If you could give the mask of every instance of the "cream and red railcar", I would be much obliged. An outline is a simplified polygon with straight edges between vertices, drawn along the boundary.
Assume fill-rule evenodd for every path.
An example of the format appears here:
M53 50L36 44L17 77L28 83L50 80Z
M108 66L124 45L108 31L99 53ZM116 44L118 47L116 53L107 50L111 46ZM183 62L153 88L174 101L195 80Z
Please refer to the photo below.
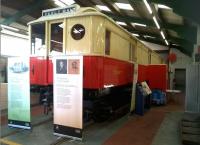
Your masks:
M119 95L121 90L129 90L131 87L133 79L133 74L134 62L145 64L149 64L149 51L146 47L143 53L142 49L138 50L136 45L142 45L138 40L105 15L92 8L78 8L78 6L72 6L67 8L47 10L43 11L43 15L38 19L29 23L31 46L31 54L32 54L30 63L31 71L30 75L31 79L31 85L47 86L52 85L53 81L52 57L55 55L62 55L79 54L83 55L83 79L84 99L85 101L89 100L92 105L105 96L112 92L117 95L108 96L98 106L111 104L116 108L130 101L130 95ZM147 58L144 55L147 51ZM143 63L146 59L148 61ZM145 47L143 44L142 48Z

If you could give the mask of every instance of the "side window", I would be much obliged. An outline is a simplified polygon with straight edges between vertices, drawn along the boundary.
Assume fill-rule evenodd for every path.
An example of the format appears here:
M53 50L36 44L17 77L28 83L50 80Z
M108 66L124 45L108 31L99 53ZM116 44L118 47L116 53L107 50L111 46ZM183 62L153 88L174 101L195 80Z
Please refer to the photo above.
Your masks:
M59 52L63 52L63 23L53 23L52 25L51 23L51 27L50 30L51 28L50 41L50 52L54 51Z
M37 24L34 24L30 27L32 27L31 30L31 54L38 55L46 55L45 37L45 23L41 23Z
M106 55L110 55L110 36L111 32L108 30L106 30L105 39L105 53Z
M136 49L136 45L132 44L131 43L132 51L132 61L135 61L136 63L137 58L137 54L135 53L137 53Z
M129 61L133 61L133 46L130 42L129 47Z

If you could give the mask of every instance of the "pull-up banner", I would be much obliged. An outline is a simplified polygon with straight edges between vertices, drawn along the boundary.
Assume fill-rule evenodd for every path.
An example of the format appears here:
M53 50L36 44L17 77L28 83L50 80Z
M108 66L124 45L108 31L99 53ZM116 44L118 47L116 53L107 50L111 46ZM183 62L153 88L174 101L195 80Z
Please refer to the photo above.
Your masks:
M56 57L53 59L54 63L53 62L54 72L54 78L53 82L54 86L54 135L69 137L80 140L82 139L83 119L83 56L63 56L61 57Z
M29 58L15 57L11 57L13 58L8 58L8 126L13 127L28 129L31 129L30 116L30 91L29 64Z

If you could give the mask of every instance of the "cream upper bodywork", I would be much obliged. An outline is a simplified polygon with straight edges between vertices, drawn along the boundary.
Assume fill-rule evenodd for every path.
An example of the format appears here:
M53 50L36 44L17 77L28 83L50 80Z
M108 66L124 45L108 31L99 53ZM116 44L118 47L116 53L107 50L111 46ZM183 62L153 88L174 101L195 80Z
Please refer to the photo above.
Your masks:
M115 21L93 8L87 7L85 8L79 8L76 12L72 13L66 13L58 14L50 16L43 16L29 23L29 25L45 22L46 24L46 37L47 35L46 42L47 48L50 48L50 42L49 44L50 35L49 37L50 31L50 24L58 22L63 22L64 26L63 43L63 53L68 54L72 54L77 53L85 55L99 55L113 58L126 61L135 62L141 64L154 64L164 63L160 56L152 54L152 50L146 46L139 40L130 33L117 24L116 25ZM85 36L80 40L75 40L71 37L70 33L71 29L75 24L82 24L85 28ZM106 29L110 31L110 55L105 55L105 33ZM50 54L49 50L47 54Z

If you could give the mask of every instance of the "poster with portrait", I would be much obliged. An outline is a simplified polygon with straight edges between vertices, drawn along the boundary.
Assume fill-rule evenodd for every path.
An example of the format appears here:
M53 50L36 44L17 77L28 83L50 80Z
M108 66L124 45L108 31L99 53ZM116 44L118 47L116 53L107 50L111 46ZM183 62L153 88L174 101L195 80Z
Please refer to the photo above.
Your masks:
M8 75L8 126L14 127L27 129L31 129L30 106L30 83L29 58L23 57L11 57L13 58L8 58L8 71L7 69Z
M63 136L70 137L77 139L81 139L82 137L83 119L83 56L59 56L61 57L56 57L53 59L54 75L53 81L54 87L54 134L59 136Z

